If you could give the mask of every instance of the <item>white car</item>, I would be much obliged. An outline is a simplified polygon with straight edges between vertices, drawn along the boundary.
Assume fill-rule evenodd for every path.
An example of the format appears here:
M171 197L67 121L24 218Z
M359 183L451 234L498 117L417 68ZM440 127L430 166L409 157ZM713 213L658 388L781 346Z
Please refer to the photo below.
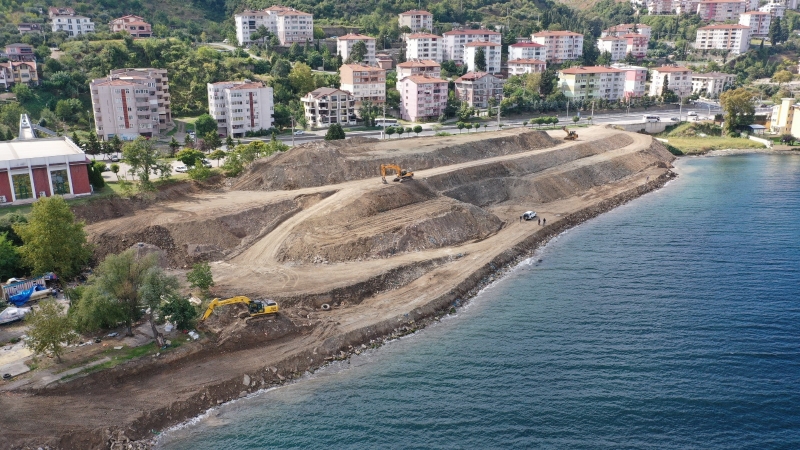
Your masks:
M304 134L304 130L298 130L294 132L294 135L302 135Z
M537 216L536 212L532 211L528 211L524 213L523 212L522 219L523 219L527 221L533 220L533 219L537 217Z
M176 166L175 171L179 173L186 173L188 169L187 168L185 165L178 165L180 166Z

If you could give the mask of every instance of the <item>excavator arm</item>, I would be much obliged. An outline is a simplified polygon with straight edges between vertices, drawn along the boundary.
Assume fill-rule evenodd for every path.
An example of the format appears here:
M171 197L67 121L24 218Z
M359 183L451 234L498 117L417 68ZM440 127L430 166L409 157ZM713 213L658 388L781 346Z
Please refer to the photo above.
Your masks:
M230 298L223 300L216 298L211 301L207 309L203 315L200 321L205 321L212 313L216 307L228 305L236 303L243 303L248 305L251 303L251 299L247 297L243 296L238 296Z
M405 180L412 179L414 175L412 171L403 170L399 165L393 164L381 164L380 169L382 180L386 184L386 176L388 171L394 171L396 174L396 178L392 181L401 181Z

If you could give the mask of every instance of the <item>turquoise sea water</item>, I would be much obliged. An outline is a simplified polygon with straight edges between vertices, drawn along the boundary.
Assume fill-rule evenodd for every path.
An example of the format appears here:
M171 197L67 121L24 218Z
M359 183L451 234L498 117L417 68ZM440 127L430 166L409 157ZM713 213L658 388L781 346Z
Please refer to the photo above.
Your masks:
M800 155L745 155L678 160L679 178L660 189L561 235L498 283L486 289L464 309L417 334L327 368L299 382L220 407L181 429L166 432L159 446L164 449L349 448L678 448L800 448Z

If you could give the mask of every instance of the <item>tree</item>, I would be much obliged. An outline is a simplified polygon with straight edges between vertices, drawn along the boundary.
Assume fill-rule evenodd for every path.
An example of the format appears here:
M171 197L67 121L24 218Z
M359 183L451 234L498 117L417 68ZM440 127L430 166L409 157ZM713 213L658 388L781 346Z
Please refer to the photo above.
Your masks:
M216 130L208 133L203 136L203 140L206 146L212 151L218 149L222 145L222 141L218 134Z
M77 146L82 148L82 143L80 139L75 131L73 131L71 138L71 139Z
M394 134L395 134L396 130L394 127L390 126L385 129L385 133L390 137Z
M725 121L726 131L731 132L740 127L752 124L754 120L755 110L753 103L753 94L743 88L731 90L723 92L720 96L720 104L725 113Z
M165 301L161 308L162 314L165 318L174 324L177 329L186 330L193 328L195 320L197 316L197 312L194 306L190 303L188 299L180 297L174 297Z
M474 61L474 67L476 71L486 71L486 56L484 47L478 47L475 52Z
M314 76L310 67L303 63L295 63L288 76L289 83L294 91L299 95L304 95L314 90L316 86Z
M576 123L580 120L580 117L578 116L573 116L572 120L575 124Z
M19 252L25 264L32 268L34 274L41 274L54 271L59 277L70 278L78 274L88 261L91 255L91 251L87 243L83 222L75 222L75 217L64 199L60 196L39 198L34 204L27 223L20 223L13 226L14 231L23 240L23 245L19 248Z
M194 148L194 141L191 137L191 136L187 134L184 139L184 146L188 148Z
M145 272L139 291L141 306L149 309L148 319L151 326L151 330L156 341L159 347L163 347L165 344L163 337L158 331L156 327L157 316L163 302L168 299L177 298L180 284L177 278L167 274L155 264Z
M225 158L227 154L226 152L220 149L218 149L209 154L209 158L217 161L217 167L219 167L219 162L220 160ZM233 148L232 142L232 138L231 140L231 144L227 146L229 147L227 148Z
M461 130L465 128L465 123L460 121L456 123L457 130L458 128L459 130L459 134L461 134Z
M469 131L473 128L473 124L468 122L468 123L465 124L465 127L467 130L469 134Z
M400 126L398 126L397 128L396 126L396 131L400 139L402 136L405 132L406 131L404 127Z
M364 100L361 104L358 111L359 115L364 121L365 126L370 127L375 126L375 121L379 114L380 110L377 105L373 104L371 100Z
M138 177L142 189L147 190L152 189L152 184L150 180L151 171L160 172L162 178L168 177L171 173L171 165L165 162L159 161L159 153L155 148L152 141L148 140L143 137L139 137L132 142L126 144L123 149L123 160L130 165L129 173Z
M229 135L227 136L226 137L225 142L226 150L231 150L233 149L235 144L233 138ZM224 157L224 156L225 155L221 156Z
M604 51L598 56L596 64L599 66L607 66L611 64L612 62L612 54L608 51Z
M781 28L780 20L773 20L770 25L768 35L770 40L773 45L776 45L782 42L783 32Z
M8 237L8 232L0 233L0 280L6 280L10 278L22 275L19 271L20 258L17 249Z
M169 145L170 151L170 157L174 157L177 151L180 147L180 143L176 140L174 136L173 136L171 140L168 145Z
M363 62L368 53L367 47L364 41L358 41L352 45L348 59L354 62Z
M187 273L186 278L192 287L200 289L204 295L208 295L210 287L214 286L215 284L210 266L206 261L201 263L197 263L192 266L192 270Z
M25 321L28 325L26 344L33 352L40 355L50 353L56 357L58 363L62 363L61 356L65 345L73 342L77 337L73 330L72 323L68 315L64 313L64 308L54 300L46 300L39 303L38 307L25 317Z
M12 88L12 92L14 93L17 100L24 103L34 98L35 94L34 94L33 90L31 90L27 84L17 83Z
M773 75L772 80L773 82L777 82L779 87L784 83L792 82L793 78L793 74L787 70L780 70Z
M483 125L484 129L484 132L486 132L488 127L488 123L484 123ZM525 125L528 123L526 122L523 124Z
M197 165L204 157L204 153L198 150L192 149L184 149L176 154L176 159L181 162L188 167L193 167Z
M324 139L327 140L338 140L345 139L345 133L340 124L336 123L330 125Z
M204 136L211 132L217 132L217 124L216 120L208 114L203 114L198 117L194 123L195 129L198 136Z
M85 145L85 150L87 154L92 155L96 155L100 154L102 150L102 146L94 130L90 130L87 140L84 145Z
M99 161L92 161L92 163L87 167L88 171L88 175L89 181L92 187L97 190L101 189L105 186L105 182L103 177L102 172L106 170L106 166L105 162Z
M783 134L780 139L783 143L792 146L797 139L793 136L794 135L789 134Z
M119 176L118 174L120 170L120 165L116 163L112 163L110 166L110 168L111 172L115 174L117 181L119 181Z
M418 136L421 131L422 133L422 126L418 125L417 125L413 127L413 132Z

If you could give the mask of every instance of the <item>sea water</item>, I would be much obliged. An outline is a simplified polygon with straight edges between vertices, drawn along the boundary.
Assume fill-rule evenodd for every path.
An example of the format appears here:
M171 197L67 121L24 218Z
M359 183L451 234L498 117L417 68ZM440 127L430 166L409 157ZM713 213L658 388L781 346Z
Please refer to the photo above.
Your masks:
M499 282L486 289L465 308L418 333L326 368L295 383L217 408L187 425L163 434L159 446L164 449L349 448L436 449L531 448L753 448L800 448L800 155L752 155L688 158L675 162L680 176L667 186L562 234Z

